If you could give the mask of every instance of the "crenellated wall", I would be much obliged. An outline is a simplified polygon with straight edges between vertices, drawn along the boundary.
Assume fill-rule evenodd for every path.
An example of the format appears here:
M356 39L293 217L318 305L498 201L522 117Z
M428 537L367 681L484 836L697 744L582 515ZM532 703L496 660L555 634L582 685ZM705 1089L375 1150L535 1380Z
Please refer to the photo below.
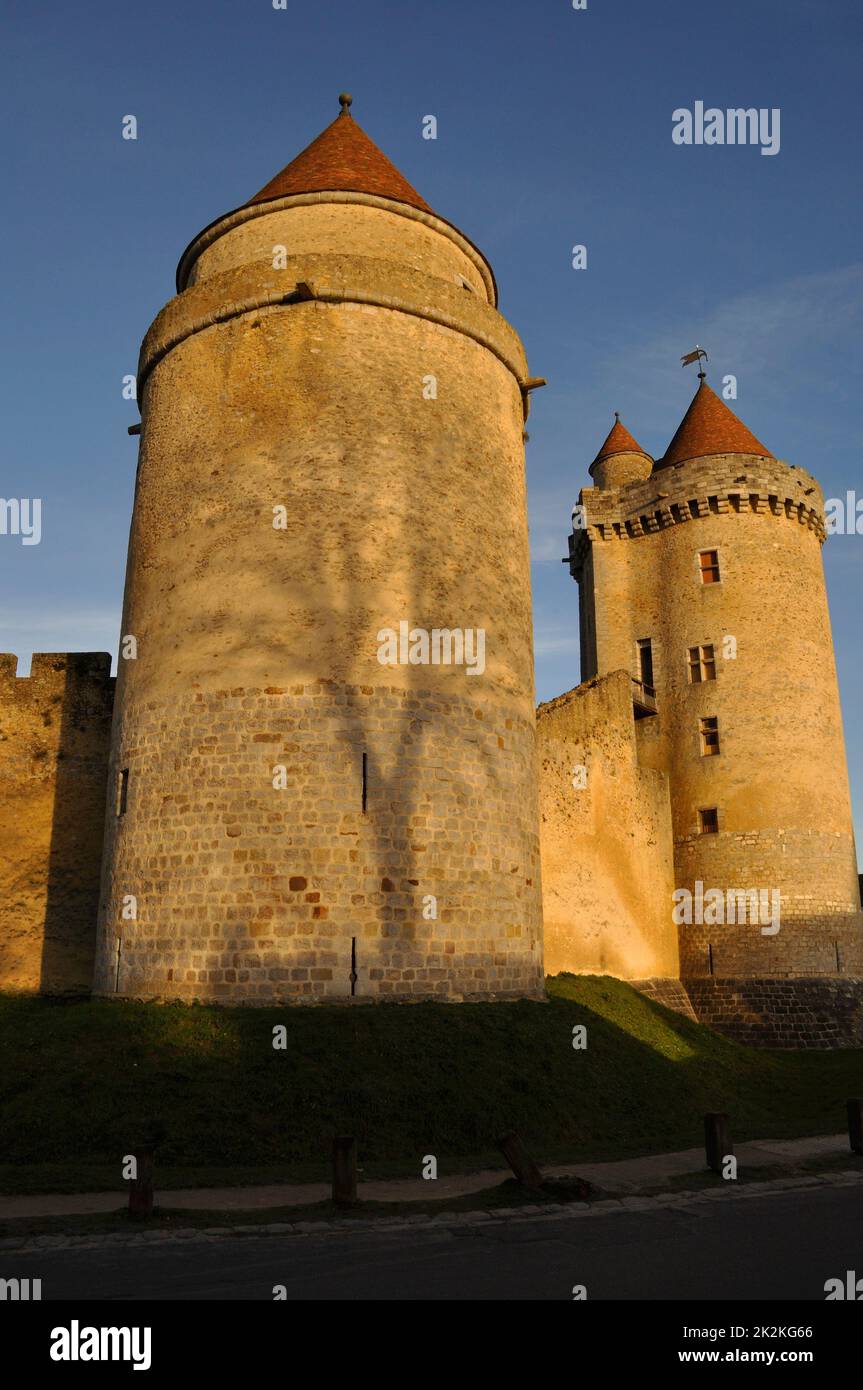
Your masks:
M89 993L92 981L114 680L110 675L111 657L103 653L34 654L30 677L17 678L17 657L0 654L0 982L6 990L51 993Z

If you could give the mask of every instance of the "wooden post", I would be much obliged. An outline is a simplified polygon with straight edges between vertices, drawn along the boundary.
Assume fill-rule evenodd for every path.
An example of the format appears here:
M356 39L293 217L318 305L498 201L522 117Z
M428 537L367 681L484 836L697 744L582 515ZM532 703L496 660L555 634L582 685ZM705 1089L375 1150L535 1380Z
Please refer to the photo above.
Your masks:
M728 1114L711 1112L704 1116L705 1144L707 1167L721 1175L723 1167L723 1160L734 1153Z
M514 1131L506 1134L498 1139L497 1144L510 1166L519 1183L525 1187L538 1190L542 1188L543 1180L541 1172L526 1151L518 1134Z
M357 1148L356 1139L352 1137L336 1137L333 1141L333 1175L332 1198L334 1203L341 1204L351 1203L357 1201Z
M849 1140L852 1152L863 1155L863 1098L847 1099L847 1109Z
M131 1220L143 1220L152 1215L154 1201L154 1155L151 1149L137 1148L134 1155L137 1167L137 1177L130 1181L128 1213Z

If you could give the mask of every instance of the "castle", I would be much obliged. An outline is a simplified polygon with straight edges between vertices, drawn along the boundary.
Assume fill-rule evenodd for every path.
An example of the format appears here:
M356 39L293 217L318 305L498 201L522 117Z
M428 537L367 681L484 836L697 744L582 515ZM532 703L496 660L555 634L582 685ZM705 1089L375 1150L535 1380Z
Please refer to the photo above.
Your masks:
M524 442L532 378L520 339L498 311L493 269L470 240L431 209L355 122L345 94L335 121L252 199L201 231L180 258L176 293L142 343L137 379L142 422L115 691L106 654L34 655L31 677L17 678L15 657L0 657L0 984L7 989L239 1003L342 1000L543 998L544 969L616 974L672 1006L757 1043L824 1046L863 1040L863 933L841 720L821 560L823 497L811 476L774 459L703 381L664 458L653 462L618 420L598 454L575 513L568 564L579 583L582 685L535 711ZM740 920L768 894L782 916ZM717 922L717 893L733 910Z

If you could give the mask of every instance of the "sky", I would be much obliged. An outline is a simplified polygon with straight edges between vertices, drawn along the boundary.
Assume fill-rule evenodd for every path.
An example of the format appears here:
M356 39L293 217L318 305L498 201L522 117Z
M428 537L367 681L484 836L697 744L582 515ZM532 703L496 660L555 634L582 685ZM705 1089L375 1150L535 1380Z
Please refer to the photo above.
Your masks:
M138 4L4 0L0 103L3 136L2 461L0 496L42 499L41 542L0 534L0 651L15 652L25 673L32 651L116 650L137 447L126 431L138 408L121 393L148 325L173 292L175 263L195 232L251 196L337 115L340 90L354 94L353 115L433 208L481 247L495 268L504 313L526 344L531 373L550 382L533 400L527 445L538 699L549 698L579 683L577 588L562 563L572 507L616 410L649 453L662 454L698 383L679 357L697 343L708 348L711 384L737 376L736 412L775 455L815 473L828 497L863 496L860 346L863 327L859 91L863 6L852 0L590 0L576 11L571 0L290 0L152 0ZM863 534L831 537L825 559L859 843L863 842L861 593ZM680 145L672 140L673 111L696 103L781 112L779 153L764 156L758 146ZM123 117L137 116L138 140L121 139ZM423 117L436 115L438 139L422 139ZM574 245L587 246L587 269L572 269Z

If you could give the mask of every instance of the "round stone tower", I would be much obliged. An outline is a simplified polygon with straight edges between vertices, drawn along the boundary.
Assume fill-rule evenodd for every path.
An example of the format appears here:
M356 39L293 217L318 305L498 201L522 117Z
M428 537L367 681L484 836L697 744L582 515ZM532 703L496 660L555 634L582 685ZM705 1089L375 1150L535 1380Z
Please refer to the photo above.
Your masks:
M580 581L583 678L625 668L652 690L656 714L636 724L640 762L669 776L682 976L692 994L698 981L759 981L761 1002L727 991L714 1010L739 1019L773 1011L778 995L768 982L863 976L863 927L840 705L821 553L825 533L822 489L808 472L777 460L703 380L664 457L644 472L610 473L616 458L648 460L630 435L626 451L594 464L595 489L582 493L587 526L572 539L573 572ZM782 1006L790 1021L842 1012L835 1001L814 1006L815 985ZM848 1004L861 1027L863 991ZM702 1017L711 1017L705 994L695 1001Z
M821 551L825 535L822 489L809 473L776 460L704 381L651 480L659 503L656 543L660 554L652 600L658 644L654 668L660 717L643 737L655 741L671 773L676 883L693 894L693 921L680 923L681 973L685 976L863 975L863 932L842 721ZM758 892L758 916L753 923L751 891Z
M337 119L259 194L197 236L179 262L177 295L157 317L142 345L138 378L142 428L123 613L123 643L115 710L96 984L102 994L267 1002L359 997L493 998L540 994L542 963L530 596L523 435L530 380L521 340L499 314L492 268L470 241L429 207L357 125L344 95Z

